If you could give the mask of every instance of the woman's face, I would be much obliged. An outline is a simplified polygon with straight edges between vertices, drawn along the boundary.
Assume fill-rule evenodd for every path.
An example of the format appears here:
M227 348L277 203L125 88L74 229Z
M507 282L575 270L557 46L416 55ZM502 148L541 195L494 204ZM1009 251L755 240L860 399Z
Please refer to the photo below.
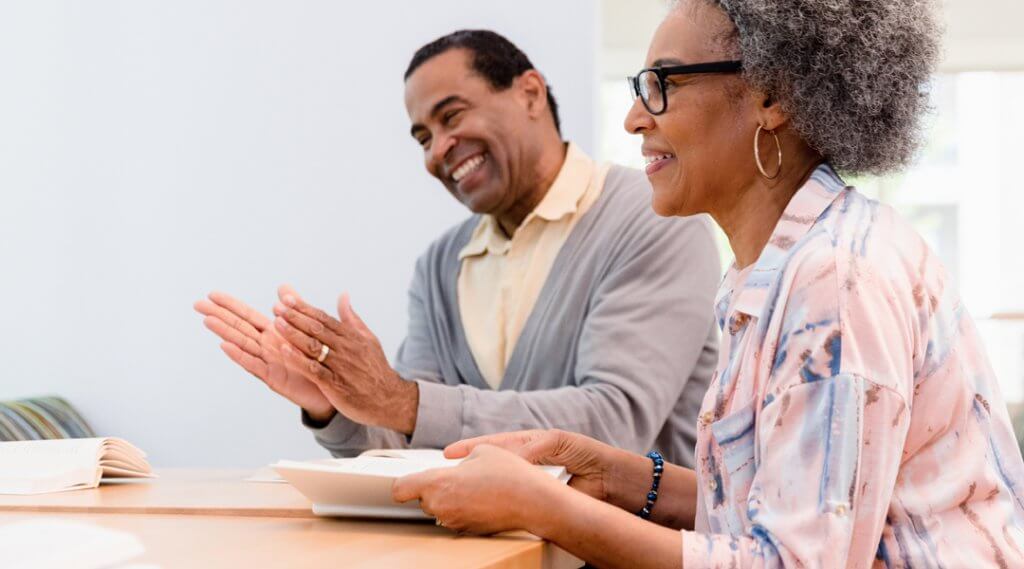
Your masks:
M643 135L643 154L649 162L647 173L653 188L653 210L663 216L715 213L727 210L738 196L737 189L748 187L753 173L753 135L757 127L756 101L738 74L670 75L666 79L667 111L661 115L651 116L638 98L627 115L624 126L629 133ZM725 39L734 28L725 13L702 0L684 0L675 7L658 28L652 40L646 63L648 67L680 65L739 59L738 54L730 50Z

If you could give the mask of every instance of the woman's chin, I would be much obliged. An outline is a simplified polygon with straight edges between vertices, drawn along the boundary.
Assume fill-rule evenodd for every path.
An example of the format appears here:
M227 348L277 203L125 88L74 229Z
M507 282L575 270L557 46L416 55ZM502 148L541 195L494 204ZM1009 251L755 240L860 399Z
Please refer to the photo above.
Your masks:
M652 204L653 211L658 215L664 217L670 217L680 215L679 211L680 207L684 201L679 194L679 188L673 188L659 187L659 185L653 185Z
M675 212L669 207L655 199L652 203L652 208L655 214L662 217L671 217L675 215Z

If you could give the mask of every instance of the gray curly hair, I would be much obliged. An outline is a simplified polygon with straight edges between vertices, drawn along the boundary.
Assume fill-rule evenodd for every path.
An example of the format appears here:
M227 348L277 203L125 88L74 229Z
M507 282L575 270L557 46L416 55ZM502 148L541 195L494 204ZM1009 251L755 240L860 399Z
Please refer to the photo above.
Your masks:
M789 116L795 131L836 169L849 174L880 174L898 169L913 160L921 139L921 119L929 107L928 86L938 58L941 30L933 0L703 0L724 10L737 29L727 41L740 51L744 66L743 77L748 83L777 99Z

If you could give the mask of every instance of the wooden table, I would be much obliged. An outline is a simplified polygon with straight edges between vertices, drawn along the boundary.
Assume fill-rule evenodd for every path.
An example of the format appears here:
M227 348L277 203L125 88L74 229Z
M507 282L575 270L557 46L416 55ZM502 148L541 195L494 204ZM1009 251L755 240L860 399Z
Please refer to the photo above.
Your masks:
M129 479L101 484L100 488L29 496L0 495L0 512L49 512L201 515L290 517L313 518L310 501L287 483L252 482L245 481L253 472L244 470L229 470L163 469L157 471L158 479Z
M252 472L237 470L160 470L158 479L101 485L96 489L32 496L0 495L0 524L35 518L54 517L86 522L135 534L147 548L145 555L132 561L157 564L164 569L179 567L278 567L322 569L328 567L562 568L579 567L581 562L553 545L524 533L485 538L460 536L429 523L317 518L311 513L309 501L287 484L243 481Z
M39 512L110 513L289 517L313 518L310 501L287 483L252 482L245 481L253 472L245 470L232 470L160 469L156 479L129 479L101 484L100 488L29 496L0 495L0 511Z

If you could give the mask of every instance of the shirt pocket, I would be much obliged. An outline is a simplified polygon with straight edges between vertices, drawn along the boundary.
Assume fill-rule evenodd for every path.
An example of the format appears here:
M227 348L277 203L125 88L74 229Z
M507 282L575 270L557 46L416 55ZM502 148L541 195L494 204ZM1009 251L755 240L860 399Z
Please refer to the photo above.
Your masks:
M735 533L742 533L747 525L746 507L756 469L755 405L754 400L710 425L711 433L720 452L722 473L720 490L723 501L720 519Z
M721 418L710 425L711 431L716 443L721 451L723 465L731 478L738 473L754 467L755 457L755 403L753 400L741 408Z

